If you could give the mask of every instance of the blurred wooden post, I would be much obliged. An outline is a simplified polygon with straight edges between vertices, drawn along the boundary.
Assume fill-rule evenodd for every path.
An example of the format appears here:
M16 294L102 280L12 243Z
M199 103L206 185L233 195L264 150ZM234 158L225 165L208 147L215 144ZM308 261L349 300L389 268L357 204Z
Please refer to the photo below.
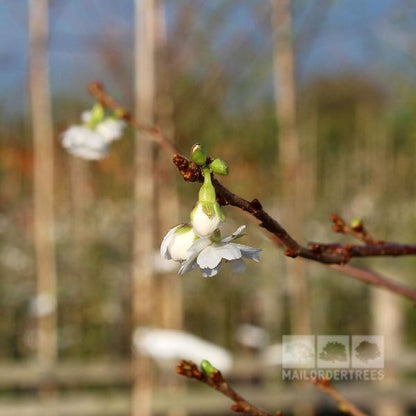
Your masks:
M283 211L284 221L295 238L302 239L303 224L305 214L303 204L303 194L305 187L304 167L301 162L299 140L296 123L296 101L295 68L292 34L292 21L291 0L272 0L273 7L274 49L274 79L276 103L276 116L278 127L278 136L279 166L276 178L280 183L281 197L276 208L279 212ZM310 333L310 312L306 271L304 262L297 259L287 259L286 266L290 301L290 319L291 333L299 335ZM307 415L313 413L311 406L294 409L297 414Z
M383 384L383 388L398 389L400 385L399 373L396 367L400 360L403 354L403 321L402 300L393 294L386 291L375 289L371 289L372 326L373 334L384 336L385 360L385 380L378 382ZM380 395L374 402L373 412L378 416L404 416L407 412L405 406L400 398L391 397Z
M153 252L155 228L154 207L154 150L153 143L142 133L137 132L135 148L135 182L134 186L135 208L134 242L133 265L133 285L132 302L133 324L134 328L142 326L151 326L153 313L153 281L154 277L153 264ZM153 124L155 87L154 77L155 65L155 9L154 0L135 0L135 15L136 21L135 44L135 88L136 118L141 122L147 124ZM152 369L150 359L138 354L133 345L134 382L132 396L132 416L146 416L151 414L152 386Z
M304 184L303 166L301 162L298 136L296 125L296 94L294 72L294 56L292 43L291 0L274 0L274 25L275 31L274 70L276 103L276 115L279 132L278 138L279 160L279 171L277 176L280 181L283 207L279 205L279 211L284 209L286 223L289 223L289 230L297 239L302 239L302 229L304 218L303 204L302 200ZM290 290L293 303L291 310L292 314L291 322L292 332L299 334L306 334L310 332L309 312L306 273L303 261L288 259L287 264Z
M157 49L156 56L158 71L160 75L158 84L157 107L158 125L168 139L174 142L173 101L170 92L170 79L166 74L169 68L165 60L166 44L166 24L163 0L157 0L156 11L156 41ZM179 197L176 182L176 176L171 174L175 169L171 162L171 155L167 156L165 152L158 152L157 165L158 180L156 192L157 196L158 234L162 237L170 228L179 223ZM176 271L171 273L160 275L160 293L159 297L160 311L160 320L157 324L162 327L180 329L182 325L182 279L178 278Z
M29 81L30 99L33 131L34 153L34 239L36 259L37 291L37 301L38 309L46 309L45 313L39 313L38 317L37 338L37 352L39 363L43 366L52 366L57 357L56 312L56 271L54 241L54 149L47 53L48 37L48 0L29 0L29 28L30 50Z
M175 128L173 121L173 101L170 94L171 78L167 75L169 70L169 64L166 60L167 33L164 0L156 0L156 43L157 47L156 58L158 74L157 114L159 127L173 143ZM171 155L167 156L164 152L158 152L157 164L158 181L156 192L157 196L158 234L162 237L170 228L179 223L179 198L176 181L176 175L172 175L174 168L171 162ZM158 275L158 289L157 293L160 317L157 326L170 329L181 329L183 325L183 306L182 281L176 272L165 273ZM183 397L186 393L184 379L177 377L176 373L170 371L162 377L168 388L169 394L173 397ZM186 416L186 410L183 405L176 405L171 407L166 414L170 416Z

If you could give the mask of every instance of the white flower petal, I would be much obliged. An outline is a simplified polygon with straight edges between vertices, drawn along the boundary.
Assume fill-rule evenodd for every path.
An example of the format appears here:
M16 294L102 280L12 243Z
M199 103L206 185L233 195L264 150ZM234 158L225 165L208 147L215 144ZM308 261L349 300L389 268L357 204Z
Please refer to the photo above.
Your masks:
M212 244L212 241L208 238L200 238L194 241L194 242L189 249L189 254L193 254L195 253L199 254L202 250Z
M194 234L192 227L187 231L181 230L183 231L176 230L172 240L168 248L170 255L174 261L184 261L188 259L189 255L188 251L197 236Z
M90 160L95 160L103 158L107 153L108 149L105 140L100 136L85 126L76 125L70 127L61 135L62 145L71 154Z
M111 117L108 117L96 125L95 129L97 133L101 135L106 141L108 143L114 140L119 139L122 135L125 124L125 122Z
M227 260L233 260L241 258L242 256L241 252L237 246L237 245L230 243L232 244L218 245L214 245L213 248L218 256L223 258Z
M169 230L169 231L165 236L161 244L160 251L161 255L165 258L169 260L171 259L170 252L169 254L168 247L171 242L173 238L173 236L176 230L180 225L178 225Z
M161 245L160 252L161 250L161 255L168 259L171 259L175 261L184 261L188 259L189 255L188 251L197 237L193 231L193 229L187 224L181 224L169 230L169 231L164 238Z
M83 111L81 115L81 119L83 123L87 123L91 120L92 112L93 111L88 110L87 111Z
M260 249L244 245L238 244L233 244L238 247L241 252L243 257L246 258L251 259L257 262L259 261L259 254L262 250Z
M241 259L237 259L229 262L233 272L236 273L242 273L246 270L246 266L243 260Z
M242 225L231 235L223 239L222 240L223 243L229 243L242 236L243 236L243 233L246 227L245 225Z
M204 211L202 204L198 203L192 214L192 225L194 229L195 233L201 237L208 237L212 235L218 228L222 222L218 215L215 214L210 218Z
M210 246L208 246L200 252L197 259L197 263L200 268L203 269L209 268L212 269L216 268L220 262L221 262L222 258L216 247Z
M203 277L212 277L216 275L217 275L222 263L220 262L217 267L210 269L212 268L201 268L201 270Z
M196 255L194 256L189 258L184 262L182 264L178 272L179 275L182 275L195 269L196 266L197 268L196 258L197 256Z

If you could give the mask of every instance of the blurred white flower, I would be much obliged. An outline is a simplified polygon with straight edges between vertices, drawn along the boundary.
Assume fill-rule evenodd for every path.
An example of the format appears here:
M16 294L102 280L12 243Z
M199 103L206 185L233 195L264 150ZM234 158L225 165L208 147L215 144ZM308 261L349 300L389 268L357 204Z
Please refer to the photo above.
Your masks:
M126 123L122 120L111 117L107 117L95 125L94 131L103 137L106 143L109 143L120 138L121 138ZM81 116L82 121L87 124L91 122L92 116L92 111L84 111Z
M200 238L195 241L187 251L188 258L183 262L179 271L181 275L198 267L200 268L204 277L210 277L216 275L224 262L229 262L234 273L241 273L245 271L246 267L243 258L251 259L258 262L261 249L259 249L244 245L231 243L236 239L242 236L246 226L242 226L231 235L223 239L218 241L213 238Z
M193 210L191 214L191 220L193 228L196 234L201 237L208 237L212 235L224 221L224 217L220 210L219 205L215 202L203 202L199 201Z
M223 348L189 333L177 330L141 328L138 328L134 331L133 340L134 347L141 353L151 357L160 363L173 360L188 359L198 363L205 359L210 361L212 365L218 368L221 372L226 373L232 369L233 361L231 354L227 350Z
M181 224L174 227L167 233L162 242L160 250L161 255L165 258L169 260L171 259L175 261L185 261L188 257L188 251L196 239L198 238L189 224Z
M113 117L105 116L103 107L97 103L91 111L84 111L81 116L81 119L84 124L71 126L62 134L61 138L63 147L70 153L85 159L92 160L97 160L103 158L108 152L108 145L113 141L121 137L125 126L125 122Z
M61 135L62 145L67 151L75 156L90 160L97 160L103 158L108 152L107 141L99 134L86 126L80 125L75 125L70 127Z

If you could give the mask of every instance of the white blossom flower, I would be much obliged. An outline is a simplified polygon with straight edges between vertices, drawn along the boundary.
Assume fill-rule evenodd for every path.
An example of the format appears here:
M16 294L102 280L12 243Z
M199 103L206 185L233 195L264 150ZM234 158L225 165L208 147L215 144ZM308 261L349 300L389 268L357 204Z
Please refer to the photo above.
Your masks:
M224 221L224 217L220 210L219 205L215 202L203 202L199 201L193 210L191 214L191 222L194 230L197 235L201 237L209 237L221 226Z
M108 150L107 142L103 138L101 135L87 127L82 125L75 125L70 127L62 134L61 138L63 147L71 154L90 160L97 160L102 158L107 154Z
M259 261L259 254L261 250L256 248L231 242L242 236L245 226L241 226L231 235L221 240L217 241L213 238L206 237L197 239L190 247L187 252L188 257L182 264L179 273L181 275L198 267L200 268L204 277L210 277L216 275L224 262L228 262L235 273L241 273L245 271L246 267L243 258L251 259L257 262Z
M167 233L162 242L160 250L161 254L164 258L171 259L177 261L185 261L188 257L188 250L192 245L197 238L198 238L189 224L181 224L174 227Z
M106 143L109 143L117 139L121 138L125 124L124 120L120 120L113 117L105 117L102 121L98 122L95 126L93 130L103 137ZM81 116L82 121L85 123L90 123L92 116L92 111L84 111Z
M96 104L91 111L84 111L81 116L83 124L70 126L62 135L61 138L63 147L71 154L90 160L97 160L103 158L108 152L108 145L113 141L121 137L125 125L124 121L111 117L105 115L103 107L99 104Z

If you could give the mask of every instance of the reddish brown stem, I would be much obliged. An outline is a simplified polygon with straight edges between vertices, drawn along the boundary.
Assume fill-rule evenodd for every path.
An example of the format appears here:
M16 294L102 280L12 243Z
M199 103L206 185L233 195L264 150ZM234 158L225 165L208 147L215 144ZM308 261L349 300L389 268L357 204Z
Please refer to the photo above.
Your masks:
M235 403L231 407L232 411L245 413L254 416L273 416L273 415L251 404L232 388L224 378L219 370L215 371L209 376L206 375L191 361L182 360L177 367L177 373L191 379L194 379L205 384L218 391L233 401ZM279 416L283 414L279 411L274 414L274 416Z
M331 219L334 225L333 225L332 229L336 232L350 235L362 241L366 244L380 245L384 243L383 241L374 239L366 229L362 220L360 220L355 224L351 225L351 226L346 223L342 218L335 214L331 214Z
M348 226L340 217L333 215L332 219L337 232L344 232L364 241L367 245L337 244L328 244L314 243L307 246L302 246L273 218L264 210L260 202L256 199L249 201L242 198L232 192L214 178L213 183L216 189L217 197L220 204L235 206L247 212L260 221L260 226L270 232L274 239L285 251L285 255L291 257L300 257L333 266L332 267L366 283L384 288L392 292L416 301L416 290L389 280L369 271L351 266L344 266L354 257L385 256L403 256L416 254L416 244L403 244L379 241L372 238L361 223L353 227ZM158 128L151 126L145 126L138 122L105 92L103 85L97 81L87 87L91 95L105 106L117 112L129 123L134 127L143 131L150 139L154 140L166 151L174 155L172 160L186 181L202 181L202 175L200 167L183 156L179 154L175 146L162 134Z
M315 379L313 382L317 387L319 389L326 394L335 400L339 404L340 409L343 413L347 413L353 416L368 416L359 409L351 402L347 399L330 384L329 380L320 378L322 379Z

